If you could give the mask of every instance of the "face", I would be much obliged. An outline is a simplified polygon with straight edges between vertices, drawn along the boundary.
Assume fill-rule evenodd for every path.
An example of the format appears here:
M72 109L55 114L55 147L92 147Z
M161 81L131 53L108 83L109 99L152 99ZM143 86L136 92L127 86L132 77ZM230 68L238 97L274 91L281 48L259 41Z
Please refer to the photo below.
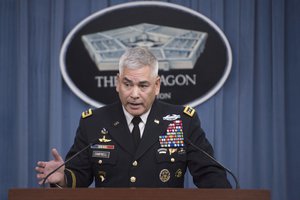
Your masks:
M132 69L124 68L122 74L117 74L117 83L116 90L119 94L120 99L127 112L134 116L139 116L143 114L149 110L151 106L155 99L156 95L158 95L160 90L160 78L152 76L151 68L147 66L139 69Z

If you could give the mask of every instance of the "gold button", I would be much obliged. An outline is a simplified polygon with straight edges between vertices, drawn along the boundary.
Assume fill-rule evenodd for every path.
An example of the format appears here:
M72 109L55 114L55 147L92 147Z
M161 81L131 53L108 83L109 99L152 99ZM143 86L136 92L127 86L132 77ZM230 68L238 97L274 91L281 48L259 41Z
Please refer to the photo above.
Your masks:
M101 163L104 161L100 160L98 162L99 164L103 164Z
M135 160L132 164L133 166L137 166L138 164L137 160L136 162Z
M135 181L136 183L136 177L132 176L130 179L130 182L134 183Z
M175 159L173 158L171 158L171 162L175 162Z

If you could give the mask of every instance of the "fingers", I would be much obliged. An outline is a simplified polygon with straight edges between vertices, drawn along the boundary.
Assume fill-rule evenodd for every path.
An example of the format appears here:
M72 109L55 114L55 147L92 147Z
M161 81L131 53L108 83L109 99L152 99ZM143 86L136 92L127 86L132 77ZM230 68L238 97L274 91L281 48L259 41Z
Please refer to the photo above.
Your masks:
M35 169L37 173L36 177L40 180L39 183L40 184L42 184L43 180L45 177L44 170L45 172L45 166L46 166L45 162L38 161L40 162L37 163L37 167L36 165Z
M46 161L39 161L37 162L37 166L35 167L35 171L37 172L36 176L39 181L38 183L43 185L45 177L55 169L62 163L63 163L63 159L62 158L56 149L52 149L51 152L54 159L50 161L44 162ZM52 177L51 181L48 176L48 179L44 182L47 183L51 182L56 179L57 179L57 175L59 175L60 174L56 174L54 177L54 180ZM60 173L62 173L61 171Z
M40 180L45 178L46 177L45 174L41 173L36 175L37 179L39 179Z
M37 167L41 168L45 168L46 166L46 162L40 161L37 162Z
M45 173L44 172L44 168L39 167L35 167L36 172L40 173L41 174Z
M56 148L52 149L52 151L51 151L55 161L63 161L62 157L60 155L56 149L54 149Z
M40 161L38 162L37 163L37 167L36 165L35 170L39 173L44 173L44 168L46 167L46 163L41 161Z

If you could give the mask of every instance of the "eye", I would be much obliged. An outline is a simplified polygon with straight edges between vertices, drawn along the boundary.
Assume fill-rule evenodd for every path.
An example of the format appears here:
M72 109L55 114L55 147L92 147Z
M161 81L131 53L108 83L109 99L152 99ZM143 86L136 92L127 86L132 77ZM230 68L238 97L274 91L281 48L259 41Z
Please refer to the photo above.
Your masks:
M126 81L124 81L123 84L126 88L129 88L132 84L130 82Z
M141 89L145 89L149 87L149 85L147 84L142 84L139 86Z

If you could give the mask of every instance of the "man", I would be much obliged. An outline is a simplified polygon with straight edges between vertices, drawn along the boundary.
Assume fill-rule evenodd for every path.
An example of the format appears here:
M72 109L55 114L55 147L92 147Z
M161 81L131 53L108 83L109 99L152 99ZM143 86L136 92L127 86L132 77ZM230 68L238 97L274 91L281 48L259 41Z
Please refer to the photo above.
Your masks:
M160 78L158 74L158 61L147 48L137 47L126 51L119 61L119 73L117 77L116 91L118 92L120 101L97 109L84 112L77 131L74 143L66 157L70 157L91 143L94 143L89 149L81 153L48 178L46 182L59 185L63 187L87 187L95 180L95 187L184 187L184 175L188 166L196 186L203 188L227 188L231 186L226 177L225 171L200 151L196 149L187 142L187 139L210 154L214 153L204 134L198 117L193 108L172 105L155 100L160 90ZM46 176L64 161L54 148L52 152L54 160L47 162L39 161L36 168L40 185Z

